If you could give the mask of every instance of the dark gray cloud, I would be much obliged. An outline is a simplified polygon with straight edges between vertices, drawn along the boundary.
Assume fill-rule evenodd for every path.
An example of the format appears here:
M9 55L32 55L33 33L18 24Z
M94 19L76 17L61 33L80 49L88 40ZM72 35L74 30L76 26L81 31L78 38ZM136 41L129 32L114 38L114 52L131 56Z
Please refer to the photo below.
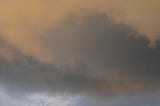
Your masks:
M106 15L102 14L91 14L85 16L80 24L77 18L72 16L65 20L64 23L65 25L56 30L49 30L46 34L56 34L57 38L56 42L57 46L56 52L59 59L58 64L64 64L57 67L57 63L53 62L55 64L47 64L34 59L34 58L21 55L20 54L15 57L15 60L10 62L3 60L0 61L0 80L2 84L6 86L6 87L10 93L18 96L22 94L30 93L35 92L44 92L65 93L63 92L72 93L92 93L96 94L101 93L105 94L125 92L134 91L144 91L152 88L159 89L160 52L159 45L155 49L148 47L149 42L144 38L140 37L140 35L132 29L126 25L114 23L112 20L108 19ZM52 45L54 38L46 40ZM67 61L70 59L74 62L72 63ZM63 35L62 38L58 36Z

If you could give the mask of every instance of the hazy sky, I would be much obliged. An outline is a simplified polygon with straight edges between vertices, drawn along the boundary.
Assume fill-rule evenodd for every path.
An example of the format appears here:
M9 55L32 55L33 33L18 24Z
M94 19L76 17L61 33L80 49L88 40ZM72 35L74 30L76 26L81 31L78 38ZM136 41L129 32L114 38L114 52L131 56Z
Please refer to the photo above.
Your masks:
M160 0L84 0L86 1L78 0L0 0L0 106L43 106L43 104L47 106L120 106L160 106L160 92L159 94L160 86L160 64L160 46L159 42L160 38Z

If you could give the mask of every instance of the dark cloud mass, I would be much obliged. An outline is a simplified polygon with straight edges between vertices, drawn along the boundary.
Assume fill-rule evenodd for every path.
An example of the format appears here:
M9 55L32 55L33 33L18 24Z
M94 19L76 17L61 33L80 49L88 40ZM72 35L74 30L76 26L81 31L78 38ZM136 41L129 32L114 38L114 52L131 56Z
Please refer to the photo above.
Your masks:
M0 60L0 82L5 85L8 90L11 94L18 95L35 92L42 92L65 93L63 92L72 93L102 93L106 95L111 93L115 93L135 91L143 91L153 89L159 89L160 61L160 49L158 43L155 48L150 48L148 45L149 43L147 39L142 37L134 30L128 26L124 24L119 23L115 23L104 14L99 14L95 13L95 14L86 15L79 23L79 18L73 15L65 20L63 25L56 29L50 29L44 34L55 35L45 40L51 47L56 46L56 50L55 47L52 52L54 56L53 61L54 62L49 64L41 62L34 58L35 57L24 56L23 52L21 53L17 51L18 55L15 56L14 60L10 61L7 61L3 59Z

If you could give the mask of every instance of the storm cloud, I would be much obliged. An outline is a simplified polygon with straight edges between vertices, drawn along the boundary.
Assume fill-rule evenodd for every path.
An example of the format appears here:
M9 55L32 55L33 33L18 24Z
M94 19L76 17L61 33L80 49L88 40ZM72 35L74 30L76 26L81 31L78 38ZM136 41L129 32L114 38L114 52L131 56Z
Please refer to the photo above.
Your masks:
M11 95L18 96L30 93L37 92L67 93L78 94L76 93L101 94L105 95L113 94L117 94L123 92L143 92L148 90L159 89L159 74L160 65L159 67L160 55L159 57L160 50L158 44L156 48L152 48L148 47L150 41L133 29L127 25L123 24L119 24L109 19L107 15L104 14L94 13L84 15L79 24L79 18L75 15L71 15L65 20L63 25L58 28L49 30L45 32L44 41L44 45L49 48L44 48L44 53L50 53L50 57L48 58L48 55L41 53L51 61L41 61L33 56L26 55L21 51L12 45L10 44L9 48L14 48L14 54L16 54L12 61L1 60L1 68L0 73L1 84L5 86L8 90ZM41 54L38 47L37 49L32 49L37 51L36 52ZM34 43L29 43L31 44L31 48L35 46ZM45 39L47 35L50 38ZM37 46L41 47L40 45Z
M20 105L25 106L31 105L38 106L42 104L51 105L70 105L70 101L76 106L88 106L93 105L106 106L144 105L159 105L159 101L160 77L160 44L159 40L160 36L160 13L160 0L154 0L87 0L84 1L80 0L0 0L0 96L0 105L7 106L16 106Z

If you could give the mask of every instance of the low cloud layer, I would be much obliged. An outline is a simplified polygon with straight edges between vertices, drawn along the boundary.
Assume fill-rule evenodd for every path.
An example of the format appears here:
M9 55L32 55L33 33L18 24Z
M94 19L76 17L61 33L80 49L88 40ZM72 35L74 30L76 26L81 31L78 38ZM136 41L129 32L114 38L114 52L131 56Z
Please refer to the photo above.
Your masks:
M0 75L1 83L6 86L11 94L17 95L35 92L48 92L61 93L65 92L76 93L86 93L95 94L99 93L104 94L117 93L135 91L143 91L155 89L159 89L159 78L160 72L159 73L160 54L159 43L157 43L157 47L153 49L147 46L150 44L154 44L159 38L159 14L158 14L160 2L157 0L142 0L140 4L138 0L115 0L97 1L87 0L83 2L79 0L70 0L66 1L58 0L51 1L47 0L37 0L33 1L19 0L12 1L8 0L6 1L0 1L0 32L1 30L0 37L0 57L6 57L0 60Z
M48 62L40 61L34 57L26 56L24 54L17 50L14 60L10 61L1 60L1 72L0 76L1 80L1 83L7 87L10 94L17 95L27 94L33 92L37 92L70 93L75 94L79 93L98 94L115 94L123 92L136 92L150 90L159 88L159 70L160 68L158 64L160 60L159 55L159 47L154 49L147 46L149 42L148 40L140 37L137 38L133 36L141 36L136 31L129 27L123 24L118 24L108 19L108 17L104 14L90 14L85 17L81 23L77 23L77 18L76 17L71 20L71 18L67 19L64 26L59 29L48 32L47 34L58 34L51 39L46 39L46 42L44 44L50 45L51 48L43 52L48 52L55 56L52 61L52 63Z

